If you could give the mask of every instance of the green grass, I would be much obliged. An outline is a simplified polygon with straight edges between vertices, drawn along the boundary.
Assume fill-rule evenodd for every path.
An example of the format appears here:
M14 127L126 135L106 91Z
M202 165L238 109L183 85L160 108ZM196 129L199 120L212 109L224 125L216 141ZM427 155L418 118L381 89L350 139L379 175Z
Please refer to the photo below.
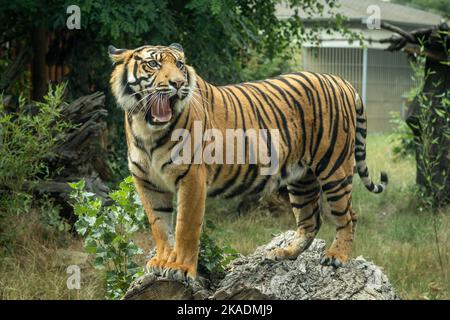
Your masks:
M370 135L367 142L368 164L372 177L378 182L380 170L388 172L390 181L387 190L381 195L372 194L366 190L357 176L354 180L353 205L359 216L353 252L354 257L361 255L381 267L386 272L402 298L407 299L450 299L450 245L450 208L434 214L426 210L421 210L415 191L415 164L413 159L405 160L394 160L388 138L383 135ZM275 217L266 210L258 209L239 217L236 212L237 201L208 200L206 217L217 226L211 233L219 243L227 244L244 254L252 252L256 247L269 241L274 234L294 228L294 219L288 208ZM325 239L329 245L335 236L335 228L325 215L324 223L317 237Z

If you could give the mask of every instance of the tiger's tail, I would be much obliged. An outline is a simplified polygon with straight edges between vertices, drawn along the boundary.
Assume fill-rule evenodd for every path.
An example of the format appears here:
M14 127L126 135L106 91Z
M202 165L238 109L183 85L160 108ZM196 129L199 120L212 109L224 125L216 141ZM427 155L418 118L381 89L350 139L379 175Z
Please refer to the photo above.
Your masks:
M367 189L371 192L376 193L380 193L384 191L388 183L388 177L385 172L381 172L381 181L379 184L375 184L370 177L368 169L366 162L366 143L367 127L366 116L363 103L359 95L357 93L356 98L356 104L357 122L356 131L355 154L355 158L357 171L363 183Z

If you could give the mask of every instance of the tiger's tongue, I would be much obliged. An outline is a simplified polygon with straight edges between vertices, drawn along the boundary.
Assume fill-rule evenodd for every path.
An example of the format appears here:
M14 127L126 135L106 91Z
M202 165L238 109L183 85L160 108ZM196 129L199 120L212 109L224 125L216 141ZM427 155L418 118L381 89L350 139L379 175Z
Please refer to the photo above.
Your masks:
M170 105L170 103L168 99L164 99L164 100L157 103L151 107L151 114L155 122L167 122L171 119L172 115L172 111Z

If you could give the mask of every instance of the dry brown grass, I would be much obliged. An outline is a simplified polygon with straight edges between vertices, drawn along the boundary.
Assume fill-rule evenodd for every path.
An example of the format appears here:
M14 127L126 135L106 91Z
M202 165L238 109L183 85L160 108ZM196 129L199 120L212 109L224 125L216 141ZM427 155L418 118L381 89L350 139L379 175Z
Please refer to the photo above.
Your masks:
M15 229L15 238L9 247L0 249L0 299L102 299L104 295L103 283L83 253L82 241L67 233L57 232L39 222L37 211L32 211L24 215L18 216L10 219L11 226L21 226ZM66 283L69 276L66 271L68 266L76 263L81 268L81 290L69 290Z

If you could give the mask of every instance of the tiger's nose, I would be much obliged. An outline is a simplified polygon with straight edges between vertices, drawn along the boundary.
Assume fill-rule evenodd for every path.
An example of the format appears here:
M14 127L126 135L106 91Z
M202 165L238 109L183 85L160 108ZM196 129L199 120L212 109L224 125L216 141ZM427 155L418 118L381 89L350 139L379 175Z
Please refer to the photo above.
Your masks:
M169 84L174 87L178 90L185 84L185 80L171 80L170 79Z

